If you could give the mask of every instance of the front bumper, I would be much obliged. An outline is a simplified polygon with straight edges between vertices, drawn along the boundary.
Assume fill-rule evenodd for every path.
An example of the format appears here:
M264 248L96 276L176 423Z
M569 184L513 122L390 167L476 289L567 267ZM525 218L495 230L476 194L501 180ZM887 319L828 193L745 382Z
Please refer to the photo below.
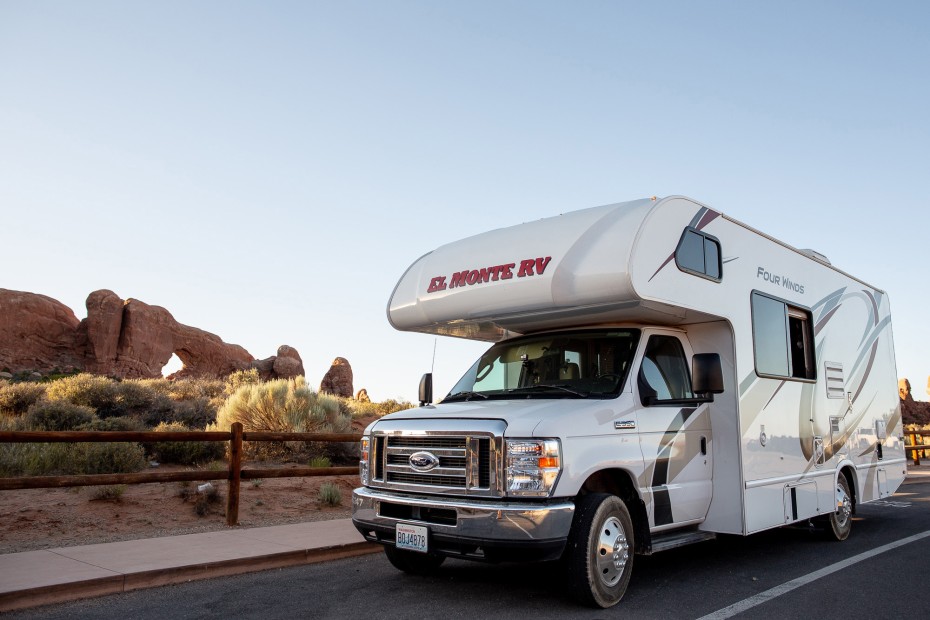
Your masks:
M395 493L360 487L353 492L353 524L367 540L387 545L394 545L396 523L401 522L429 526L429 551L438 554L469 559L496 561L507 560L547 560L560 558L565 546L574 514L574 503L565 500L538 502L527 502L443 498Z

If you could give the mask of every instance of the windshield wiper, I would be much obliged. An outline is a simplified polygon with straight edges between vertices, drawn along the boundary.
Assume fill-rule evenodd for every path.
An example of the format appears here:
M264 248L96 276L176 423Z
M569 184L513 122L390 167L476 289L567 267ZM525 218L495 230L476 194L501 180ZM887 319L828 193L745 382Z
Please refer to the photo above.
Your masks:
M582 392L568 387L564 385L550 384L535 384L537 385L526 386L509 390L507 392L513 392L526 390L545 389L555 389L563 391L582 398L587 398L590 394L587 392Z
M473 397L477 396L483 399L488 399L488 395L480 392L468 391L461 391L454 394L449 395L442 401L445 402L449 401L452 399L462 399L466 401Z

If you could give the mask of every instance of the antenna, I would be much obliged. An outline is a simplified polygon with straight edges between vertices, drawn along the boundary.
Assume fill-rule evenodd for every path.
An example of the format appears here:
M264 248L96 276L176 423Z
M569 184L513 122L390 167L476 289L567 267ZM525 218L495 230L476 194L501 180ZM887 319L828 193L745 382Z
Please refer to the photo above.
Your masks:
M436 351L438 339L438 337L434 339L434 348L432 362L431 369L431 373L433 373L434 372L435 364Z

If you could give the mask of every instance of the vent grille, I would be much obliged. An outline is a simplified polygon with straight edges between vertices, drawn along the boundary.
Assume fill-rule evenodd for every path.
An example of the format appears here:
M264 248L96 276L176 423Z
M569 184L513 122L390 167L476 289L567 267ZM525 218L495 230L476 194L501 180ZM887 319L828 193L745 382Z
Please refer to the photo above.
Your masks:
M828 398L833 398L838 399L845 398L845 382L843 366L841 363L827 361L824 363L825 371L825 380L827 395Z

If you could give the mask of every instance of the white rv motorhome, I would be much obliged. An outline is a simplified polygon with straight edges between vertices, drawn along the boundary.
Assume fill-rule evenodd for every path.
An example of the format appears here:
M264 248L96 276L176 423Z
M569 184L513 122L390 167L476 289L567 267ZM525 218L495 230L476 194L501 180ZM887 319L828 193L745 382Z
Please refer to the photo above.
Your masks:
M368 540L381 543L394 566L412 573L432 571L447 557L492 561L562 559L571 593L582 603L605 608L618 602L627 588L635 553L647 554L728 533L746 535L791 523L813 521L837 541L848 537L856 505L892 495L907 474L887 294L837 269L818 253L795 249L686 197L672 196L597 207L492 231L446 245L418 259L401 278L389 301L388 317L396 329L494 342L441 402L433 406L429 375L421 383L421 407L381 418L364 432L360 472L363 486L353 493L353 523Z

